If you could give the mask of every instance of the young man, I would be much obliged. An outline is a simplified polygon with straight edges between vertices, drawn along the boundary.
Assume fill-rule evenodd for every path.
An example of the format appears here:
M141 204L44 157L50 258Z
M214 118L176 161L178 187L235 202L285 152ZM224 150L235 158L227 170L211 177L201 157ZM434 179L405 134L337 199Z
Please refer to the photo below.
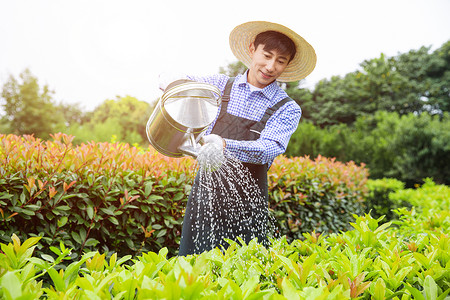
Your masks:
M316 56L314 49L300 36L288 28L274 23L258 21L240 24L230 33L230 45L235 56L247 66L248 70L243 74L231 79L225 75L215 75L207 77L196 77L188 76L188 79L215 85L223 92L222 102L218 116L205 133L204 142L215 143L242 162L243 166L249 170L259 188L263 202L258 213L254 213L256 207L246 200L247 195L245 186L236 188L243 201L245 210L252 213L250 218L256 221L267 220L268 193L267 172L275 157L285 152L291 135L297 128L301 115L301 109L296 102L289 98L285 91L279 87L276 81L284 82L297 81L306 77L315 68ZM248 243L255 235L255 231L245 229L248 224L239 224L234 228L228 228L232 217L229 213L225 213L229 208L222 203L218 194L219 201L210 205L211 210L200 205L202 195L198 192L199 182L197 175L189 198L184 219L179 254L184 255L203 252L218 246L227 246L223 238L235 239L239 236ZM267 244L266 233L261 232L256 235L260 243ZM220 220L221 227L211 225L211 220ZM204 241L212 240L217 241L212 244Z

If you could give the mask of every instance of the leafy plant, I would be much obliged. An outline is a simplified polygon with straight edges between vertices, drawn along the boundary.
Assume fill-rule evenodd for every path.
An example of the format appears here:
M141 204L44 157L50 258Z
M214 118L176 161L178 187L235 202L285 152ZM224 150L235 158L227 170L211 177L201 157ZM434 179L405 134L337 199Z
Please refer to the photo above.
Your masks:
M0 297L10 299L188 299L370 299L446 299L450 291L450 262L438 259L439 253L448 252L449 236L442 233L450 228L436 228L434 234L430 234L427 239L412 236L406 241L406 236L398 234L398 229L389 223L380 224L381 220L366 216L355 217L354 230L327 235L305 234L305 240L296 239L291 244L284 238L271 241L271 246L266 248L254 240L247 244L229 240L230 246L227 250L215 249L201 254L184 257L168 257L168 248L163 248L156 252L145 252L134 257L128 256L119 259L115 252L109 259L97 251L84 253L79 260L73 262L65 268L58 268L58 262L67 259L71 250L62 245L52 249L52 255L38 258L33 254L39 238L31 238L21 243L17 236L12 235L12 243L0 245L3 252L0 256ZM43 280L45 274L49 274L50 280ZM414 242L418 247L409 247Z
M359 166L352 162L343 163L320 156L311 161L308 157L296 157L292 158L280 157L275 160L269 173L269 189L271 193L270 207L279 221L279 226L281 230L281 235L286 235L289 240L303 238L302 233L315 231L319 233L326 233L337 232L351 228L348 223L354 220L353 214L361 215L364 209L364 203L367 192L366 184L368 175L364 165Z
M114 252L120 255L137 254L149 251L156 251L166 246L171 256L177 253L185 204L196 169L195 161L189 158L168 158L151 149L144 150L121 143L89 143L76 146L72 144L73 137L63 134L55 134L52 141L45 141L29 136L0 135L0 240L6 242L13 233L20 234L21 240L33 236L41 237L37 250L41 254L50 254L50 246L58 246L60 241L73 250L71 256L74 260L85 251L101 249L109 256ZM282 234L288 235L289 239L302 237L301 232L337 232L348 228L348 221L353 219L352 214L360 212L365 193L366 169L352 163L344 164L322 157L313 161L307 158L291 159L280 157L272 167L269 174L270 184L270 206Z
M404 201L395 201L389 197L390 194L404 189L404 183L396 179L392 178L382 178L384 179L370 180L370 178L367 182L368 194L366 203L366 212L371 212L371 215L377 218L385 215L385 220L391 220L395 219L397 215L392 210L403 207L411 207L411 203Z

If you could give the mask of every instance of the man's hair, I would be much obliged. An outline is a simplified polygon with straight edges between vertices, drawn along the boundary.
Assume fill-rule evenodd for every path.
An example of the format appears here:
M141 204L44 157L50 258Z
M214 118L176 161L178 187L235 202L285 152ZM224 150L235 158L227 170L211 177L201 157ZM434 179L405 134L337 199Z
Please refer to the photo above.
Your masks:
M264 45L264 50L269 51L276 50L280 53L285 55L289 55L289 63L293 59L296 53L296 47L294 42L290 38L283 34L279 32L275 31L264 31L266 32L259 33L256 37L254 43L255 49L260 45Z

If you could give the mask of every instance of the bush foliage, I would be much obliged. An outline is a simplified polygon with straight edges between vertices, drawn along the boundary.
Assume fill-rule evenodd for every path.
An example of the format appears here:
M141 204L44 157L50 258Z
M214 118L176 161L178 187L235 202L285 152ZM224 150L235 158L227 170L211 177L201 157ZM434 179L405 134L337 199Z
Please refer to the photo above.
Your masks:
M282 238L272 241L267 249L254 241L247 244L230 241L231 246L225 251L215 249L201 254L184 257L171 256L177 244L182 208L196 168L191 159L169 159L151 151L143 152L126 144L91 143L73 147L69 136L56 134L53 141L44 141L28 136L1 136L0 203L2 242L0 256L0 299L11 299L275 299L447 299L450 291L450 189L427 178L425 184L415 189L404 190L401 182L389 179L367 182L367 169L352 163L345 164L321 157L313 161L307 158L278 158L270 170L270 206L287 234ZM389 200L398 218L392 222L382 223L384 217L374 218L369 214L359 216L355 214L349 223L341 224L336 216L328 215L335 209L361 209L365 196L376 198L376 193L382 197L378 204ZM321 223L321 218L327 218L336 224ZM400 203L409 203L411 210L401 207ZM335 232L339 226L352 230ZM348 214L340 214L341 220L349 218Z
M444 112L441 116L424 113L418 115L412 114L400 115L394 112L389 113L380 111L373 114L358 117L352 127L345 124L334 125L324 128L319 127L307 122L301 122L298 129L293 135L286 152L286 156L305 156L316 157L320 155L327 157L334 157L341 162L352 161L366 164L369 170L371 179L394 178L405 183L407 187L412 187L416 184L420 184L424 178L430 177L436 182L442 184L450 184L450 169L444 166L450 165L450 115Z
M6 243L14 232L23 240L31 236L41 236L38 252L48 254L50 246L58 246L60 241L73 250L72 254L74 258L85 250L101 249L105 252L115 252L120 255L137 254L148 251L157 251L164 246L168 248L171 255L177 253L184 207L196 169L195 161L189 158L173 159L165 157L151 150L143 151L127 144L89 143L75 146L70 143L73 137L62 134L56 134L53 141L45 141L28 136L0 135L0 210L1 216L0 239ZM276 160L269 173L270 189L270 209L276 217L281 233L290 240L302 237L301 232L338 232L349 228L349 221L353 220L352 214L362 212L367 172L364 167L350 163L344 164L321 157L313 161L307 158L290 159L281 157Z
M391 220L396 219L397 216L393 210L404 207L410 207L411 205L406 201L395 201L390 198L390 195L393 193L404 189L405 184L397 179L391 178L384 178L373 180L369 179L367 182L368 194L366 202L366 211L371 213L371 215L377 218L384 216L387 221Z
M38 257L32 253L39 238L30 238L22 243L17 236L12 235L12 242L1 244L0 263L0 296L4 299L199 299L414 299L444 299L450 291L450 250L449 227L441 227L430 230L422 227L416 236L411 236L387 223L379 226L379 220L366 215L356 218L351 231L328 235L304 234L305 239L288 243L285 238L274 241L270 247L266 248L252 240L248 245L231 242L231 246L225 252L217 249L197 255L167 258L168 250L164 248L157 252L143 253L133 259L130 255L120 258L115 253L108 258L99 252L88 252L64 269L59 264L66 259L70 259L70 250L62 244L58 247L52 247L52 254ZM42 279L49 276L48 282Z

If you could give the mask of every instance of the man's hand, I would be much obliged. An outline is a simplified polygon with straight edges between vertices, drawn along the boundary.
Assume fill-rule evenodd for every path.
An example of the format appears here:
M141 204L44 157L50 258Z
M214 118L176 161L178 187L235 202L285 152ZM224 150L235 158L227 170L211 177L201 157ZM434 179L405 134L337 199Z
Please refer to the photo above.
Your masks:
M212 135L203 136L200 140L200 144L202 144L198 152L197 160L201 169L207 171L217 171L222 165L225 161L224 151L225 143L224 139L217 135L211 134Z
M218 135L214 134L210 134L210 135L203 136L200 140L200 144L204 145L205 144L212 143L216 145L222 149L222 152L225 147L226 147L226 143L224 139Z

